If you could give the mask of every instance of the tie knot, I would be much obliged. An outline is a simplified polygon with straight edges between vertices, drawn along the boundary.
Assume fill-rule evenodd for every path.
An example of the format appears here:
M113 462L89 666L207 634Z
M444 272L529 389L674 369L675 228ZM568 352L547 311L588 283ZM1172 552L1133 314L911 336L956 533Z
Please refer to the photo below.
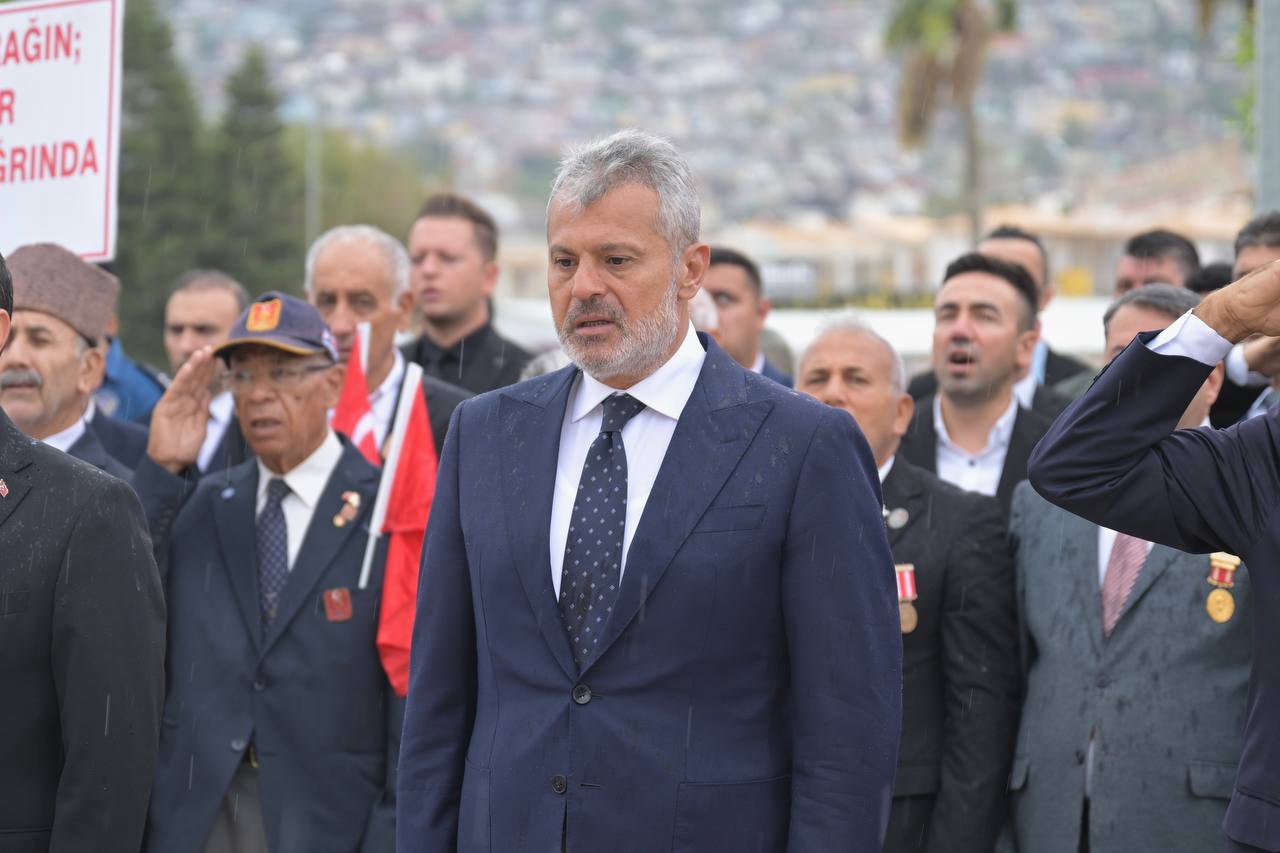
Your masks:
M621 394L608 396L603 402L603 416L601 432L609 432L620 431L628 421L645 408L644 404L627 394Z
M274 477L269 480L267 487L267 506L278 506L291 491L284 479L279 477Z

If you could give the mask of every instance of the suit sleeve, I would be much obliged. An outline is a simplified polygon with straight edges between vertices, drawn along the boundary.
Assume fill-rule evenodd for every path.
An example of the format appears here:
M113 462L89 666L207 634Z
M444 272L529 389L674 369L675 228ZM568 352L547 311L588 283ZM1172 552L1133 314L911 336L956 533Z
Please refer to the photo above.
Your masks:
M941 630L945 703L941 781L927 831L930 851L985 853L992 849L1001 827L1018 716L1019 668L1012 562L999 504L988 497L965 494L956 502L942 608Z
M900 731L901 691L901 644L893 563L885 533L876 467L865 441L847 412L825 411L806 451L790 513L782 567L784 617L791 670L793 749L789 853L879 850L887 823Z
M456 408L445 441L423 551L410 662L410 679L399 766L397 825L397 853L429 853L456 848L459 809L465 757L475 714L477 679L475 630L469 567L461 523L459 482L461 423L466 404Z
M1034 487L1050 502L1100 525L1189 552L1225 550L1244 555L1260 533L1280 497L1280 421L1275 411L1222 431L1204 428L1175 430L1178 420L1212 368L1193 359L1152 353L1145 344L1151 335L1142 335L1105 369L1087 392L1061 415L1031 456L1029 475Z
M112 478L101 485L81 509L70 538L55 593L51 643L52 673L58 696L65 758L58 788L50 853L76 853L91 850L107 853L135 853L140 848L155 767L164 690L165 611L160 582L139 501L127 484Z

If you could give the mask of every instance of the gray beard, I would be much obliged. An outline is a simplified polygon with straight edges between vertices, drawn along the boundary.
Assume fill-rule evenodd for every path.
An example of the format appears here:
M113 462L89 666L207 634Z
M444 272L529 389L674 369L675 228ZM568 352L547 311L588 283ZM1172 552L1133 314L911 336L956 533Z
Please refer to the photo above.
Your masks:
M581 303L570 310L557 333L563 349L574 364L601 383L619 376L648 376L664 363L681 330L678 326L677 299L678 283L674 274L666 295L654 312L631 322L626 321L619 310L594 302ZM597 352L573 330L578 316L587 313L607 313L620 331L621 341L612 352Z

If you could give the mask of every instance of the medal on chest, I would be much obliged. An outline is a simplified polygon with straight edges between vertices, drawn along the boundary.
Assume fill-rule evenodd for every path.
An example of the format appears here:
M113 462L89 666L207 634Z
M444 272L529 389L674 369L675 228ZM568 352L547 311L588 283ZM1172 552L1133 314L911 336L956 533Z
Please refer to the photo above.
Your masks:
M895 564L895 571L897 582L901 628L903 634L912 633L918 625L918 613L913 603L918 597L916 588L914 564L910 563Z
M1210 572L1206 581L1215 587L1208 595L1206 602L1206 609L1211 619L1217 623L1225 623L1231 619L1235 610L1234 598L1229 590L1234 586L1234 574L1242 562L1240 558L1224 552L1217 552L1210 555Z

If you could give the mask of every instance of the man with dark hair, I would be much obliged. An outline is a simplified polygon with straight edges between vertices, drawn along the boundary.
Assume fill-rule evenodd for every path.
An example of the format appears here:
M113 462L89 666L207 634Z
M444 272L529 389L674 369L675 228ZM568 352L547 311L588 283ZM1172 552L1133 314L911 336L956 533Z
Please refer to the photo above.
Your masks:
M420 337L402 350L405 358L421 365L425 373L476 394L515 383L531 356L514 343L499 335L492 325L492 299L498 278L497 252L499 235L493 218L471 200L455 194L443 193L428 197L409 231L407 244L411 263L411 286L422 329Z
M776 367L766 358L761 345L761 335L771 304L764 296L760 271L756 263L741 252L723 247L711 247L710 264L701 284L714 300L719 314L719 339L726 351L741 365L788 387L792 386L792 377Z
M1259 415L1280 399L1280 390L1266 389L1280 373L1280 338L1259 337L1234 346L1226 360L1226 380L1223 391L1212 413L1213 424L1222 429L1244 418ZM1232 280L1238 280L1254 270L1280 258L1280 210L1257 215L1240 230L1235 241L1235 261L1232 271Z
M1030 368L1014 386L1014 391L1021 405L1049 418L1055 416L1070 400L1053 391L1051 386L1072 376L1091 371L1088 364L1053 351L1041 336L1037 341ZM1041 239L1033 233L1013 225L1002 225L988 233L978 245L976 251L991 257L1022 266L1030 275L1036 286L1037 296L1037 315L1045 309L1056 293L1051 280L1048 253ZM937 392L937 380L934 371L929 370L913 376L908 392L918 401Z
M22 434L0 406L0 662L0 756L0 848L10 850L136 853L141 845L157 752L164 684L164 600L140 503L128 485L84 462ZM13 280L0 257L0 355L8 347L15 298Z
M1184 236L1165 229L1157 229L1138 234L1128 240L1116 268L1114 293L1117 297L1136 287L1158 282L1184 286L1187 279L1199 269L1200 263L1198 252L1194 244Z
M1226 286L1234 280L1232 264L1222 261L1204 265L1184 282L1184 287L1196 294L1202 296Z
M1049 426L1050 420L1021 406L1013 390L1016 382L1028 370L1038 337L1035 320L1038 298L1035 282L1022 266L974 252L961 256L948 266L935 301L935 327L933 337L933 368L939 383L938 394L919 402L901 449L906 460L962 488L998 497L1006 514L1015 484L1025 479L1026 460L1034 444Z

